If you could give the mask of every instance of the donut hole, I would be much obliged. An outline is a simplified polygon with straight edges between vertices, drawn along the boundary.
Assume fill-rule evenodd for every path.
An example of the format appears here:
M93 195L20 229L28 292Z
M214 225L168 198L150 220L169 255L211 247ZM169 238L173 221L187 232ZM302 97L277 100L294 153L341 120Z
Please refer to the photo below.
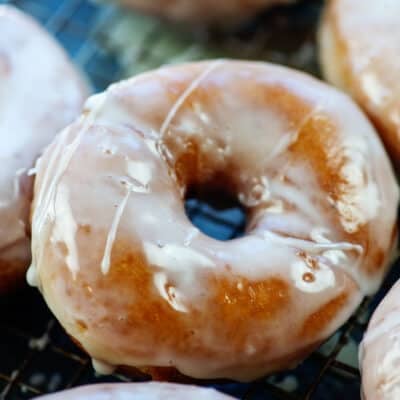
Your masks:
M246 211L237 198L233 194L217 185L208 184L199 186L190 186L187 191L185 198L185 211L192 224L198 228L201 232L212 238L223 241L231 240L244 234L247 220Z

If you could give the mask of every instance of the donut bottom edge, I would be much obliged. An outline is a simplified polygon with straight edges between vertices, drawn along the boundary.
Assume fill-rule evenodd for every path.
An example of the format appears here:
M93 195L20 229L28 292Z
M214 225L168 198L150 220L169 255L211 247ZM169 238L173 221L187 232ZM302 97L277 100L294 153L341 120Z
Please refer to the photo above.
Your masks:
M278 359L273 362L267 372L258 378L249 380L244 380L225 378L197 378L186 375L173 366L135 366L121 365L113 366L109 373L103 371L99 371L93 366L94 370L100 375L110 375L114 373L120 373L134 379L141 381L150 381L167 382L185 384L197 384L207 382L219 383L224 382L247 382L269 376L279 372L294 369L315 351L325 341L322 340L308 345L294 353ZM77 339L66 333L72 342L89 357L91 357L86 351L82 345ZM283 364L287 367L282 368ZM92 358L92 362L95 360Z

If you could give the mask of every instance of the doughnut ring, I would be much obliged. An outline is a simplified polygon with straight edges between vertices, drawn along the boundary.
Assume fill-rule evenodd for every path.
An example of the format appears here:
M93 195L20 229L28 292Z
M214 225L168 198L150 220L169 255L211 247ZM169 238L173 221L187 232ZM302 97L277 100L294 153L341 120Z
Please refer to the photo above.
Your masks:
M145 400L233 400L233 398L218 392L213 389L209 389L193 386L152 382L148 383L140 383L102 384L89 385L64 391L54 394L39 397L36 399L51 400L129 400L135 399Z
M9 290L17 284L21 283L30 262L29 217L29 210L32 197L32 176L29 170L42 150L53 138L61 130L79 115L88 91L82 79L58 44L30 17L10 6L0 5L0 144L0 158L1 162L0 181L0 293Z
M379 1L369 0L358 1L348 0L329 0L319 34L321 64L325 77L332 83L350 93L368 115L375 125L395 164L399 168L400 152L400 25L397 20L400 13L400 2L396 0L383 0ZM372 37L365 32L373 32Z
M396 237L397 185L387 156L372 126L349 97L307 75L265 63L219 60L163 68L111 86L105 93L89 98L81 117L58 136L38 162L32 216L33 262L27 276L31 284L36 285L68 334L90 354L98 371L110 372L117 366L139 367L159 379L169 379L170 369L194 378L228 378L245 381L298 364L349 317L365 295L375 292L383 278ZM184 212L184 197L190 188L216 186L237 197L247 212L246 236L224 242L207 237L191 224Z
M400 281L398 281L377 308L372 317L360 347L360 363L362 374L362 390L365 400L398 400L400 391L400 383L398 375L398 367L400 360L400 316L399 307Z

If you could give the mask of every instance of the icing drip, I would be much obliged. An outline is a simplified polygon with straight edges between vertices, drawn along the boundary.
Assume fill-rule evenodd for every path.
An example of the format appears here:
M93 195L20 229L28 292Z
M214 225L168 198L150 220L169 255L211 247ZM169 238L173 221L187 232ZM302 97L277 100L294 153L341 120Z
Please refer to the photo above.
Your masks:
M51 171L55 174L48 185L49 187L47 191L43 193L43 189L39 194L39 202L42 213L36 220L38 221L37 231L40 233L42 227L45 222L45 217L44 213L50 208L49 206L52 202L54 211L54 206L57 188L62 177L69 165L74 155L77 150L82 138L89 130L93 125L96 118L100 112L106 101L106 97L103 95L96 95L88 99L84 108L91 111L82 120L83 124L78 134L69 145L65 146L62 139L58 141L58 151L55 151L50 163L52 164L58 161L55 171ZM64 132L64 137L68 135L69 132L68 127Z
M35 216L33 220L32 229L35 234L33 237L41 237L44 226L48 218L54 221L55 213L55 207L58 185L70 163L74 155L77 150L82 138L89 130L93 124L105 103L107 98L103 95L97 95L88 99L85 107L86 111L90 110L88 114L81 119L83 124L81 129L74 139L69 145L65 146L65 140L69 133L69 128L65 129L58 139L56 147L53 151L49 164L44 177L44 181L37 197L38 208L36 209ZM41 258L41 254L44 248L39 246L38 259L33 260L36 264ZM74 269L79 264L75 261ZM33 240L32 246L36 246Z
M360 245L344 242L340 242L318 243L311 241L304 240L290 237L282 236L272 232L268 231L263 233L264 238L281 244L285 244L291 247L302 249L312 254L319 255L328 251L336 250L341 251L355 251L360 254L363 254L364 250Z
M148 163L138 161L134 161L127 159L127 170L130 177L130 181L122 180L122 184L126 186L127 190L126 194L117 208L115 213L108 233L103 257L101 263L101 271L105 276L109 271L110 267L112 250L120 223L123 214L128 203L129 198L132 192L145 194L150 192L149 185L152 178L152 173L151 168Z
M342 225L348 233L352 233L357 232L362 225L376 217L382 201L379 197L378 189L373 178L369 164L367 161L368 153L368 149L367 142L361 138L355 138L347 139L344 144L343 156L347 159L340 171L343 183L340 183L339 188L342 193L336 205L341 215L341 219Z
M127 160L127 168L129 176L137 183L134 190L137 192L145 192L148 190L148 186L152 178L152 173L151 168L149 164L144 162ZM142 186L142 188L139 187Z
M36 167L34 167L30 168L27 172L27 176L35 176L37 172L37 171Z
M37 273L35 265L31 264L27 271L26 277L27 281L28 284L33 287L38 287L39 284L38 279Z
M126 193L122 201L117 208L110 228L107 237L103 258L101 262L101 270L104 276L109 272L110 266L112 249L115 241L117 231L123 214L129 199L129 197L132 192L132 186L128 185Z
M186 247L191 245L194 239L198 236L200 232L197 228L194 227L190 229L185 239L184 240L184 246L186 246Z
M282 236L269 231L263 232L263 237L278 244L284 244L298 249L305 252L309 255L322 257L319 263L320 268L318 274L309 275L306 267L301 260L291 265L292 277L296 284L300 289L312 292L315 291L320 291L327 287L333 286L335 279L331 266L335 267L345 269L359 286L365 295L369 294L375 288L375 283L365 278L359 270L359 264L363 260L364 250L361 245L345 242L332 242L324 236L328 231L324 228L319 228L311 230L310 237L315 241L311 241L290 237ZM357 256L357 262L351 261L353 258L347 253L354 252Z
M161 247L158 246L151 243L144 243L144 250L149 263L152 265L169 270L181 271L192 267L203 268L210 268L215 267L215 263L209 258L205 256L201 253L193 249L183 246L172 244L167 244Z
M174 104L170 110L161 126L160 133L160 137L164 136L168 128L179 109L180 109L188 97L200 86L201 82L207 78L214 70L224 64L225 60L218 60L209 64L199 76L191 82L185 91L181 95Z
M110 375L114 373L116 369L116 367L108 363L92 358L92 365L94 370L100 375Z
M75 279L80 268L78 250L76 240L77 229L78 227L73 215L69 201L69 190L67 186L61 183L57 192L55 223L53 230L52 240L59 242L63 242L67 248L67 253L65 257L66 263L74 278Z

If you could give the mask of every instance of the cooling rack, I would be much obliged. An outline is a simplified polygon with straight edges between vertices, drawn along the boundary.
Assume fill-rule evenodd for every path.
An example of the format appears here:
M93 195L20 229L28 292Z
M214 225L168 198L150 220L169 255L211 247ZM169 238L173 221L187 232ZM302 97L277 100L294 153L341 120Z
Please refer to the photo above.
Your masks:
M85 0L0 0L0 4L12 4L35 17L54 36L62 43L77 65L87 73L96 91L102 90L112 82L124 76L174 60L200 58L202 53L193 48L194 39L187 39L188 51L179 46L173 55L163 52L159 37L165 33L165 26L160 22L152 21L133 15L124 20L113 7L93 4ZM38 395L90 383L132 381L130 377L122 375L98 376L92 369L90 359L74 345L51 314L36 290L27 288L0 299L0 398L6 400L30 399ZM357 349L371 312L392 284L400 276L395 265L378 295L364 302L352 318L319 349L294 370L245 384L239 384L230 382L204 383L240 399L253 400L331 400L343 397L347 399L359 399L360 383L357 354ZM270 16L261 16L224 43L224 48L214 46L210 55L234 55L238 53L243 57L266 59L285 63L318 74L318 69L309 47L295 45L302 50L295 57L282 59L281 51L270 46L277 39L265 28L265 24L276 24L283 34L287 24L278 13L271 22ZM186 204L186 211L193 223L211 236L221 239L236 237L242 232L245 219L243 212L235 206L219 211L205 201L189 199ZM299 9L295 9L292 23L295 27L294 36L301 41L309 40L315 29L315 12L309 19L298 19ZM121 43L121 36L111 34L121 28L121 24L136 26L131 48L125 48ZM316 12L321 5L321 0L309 0L306 5ZM201 40L221 42L223 36L217 32ZM167 35L173 42L180 33L171 29ZM285 47L285 39L281 37L280 43ZM178 53L183 51L186 57L180 57Z

